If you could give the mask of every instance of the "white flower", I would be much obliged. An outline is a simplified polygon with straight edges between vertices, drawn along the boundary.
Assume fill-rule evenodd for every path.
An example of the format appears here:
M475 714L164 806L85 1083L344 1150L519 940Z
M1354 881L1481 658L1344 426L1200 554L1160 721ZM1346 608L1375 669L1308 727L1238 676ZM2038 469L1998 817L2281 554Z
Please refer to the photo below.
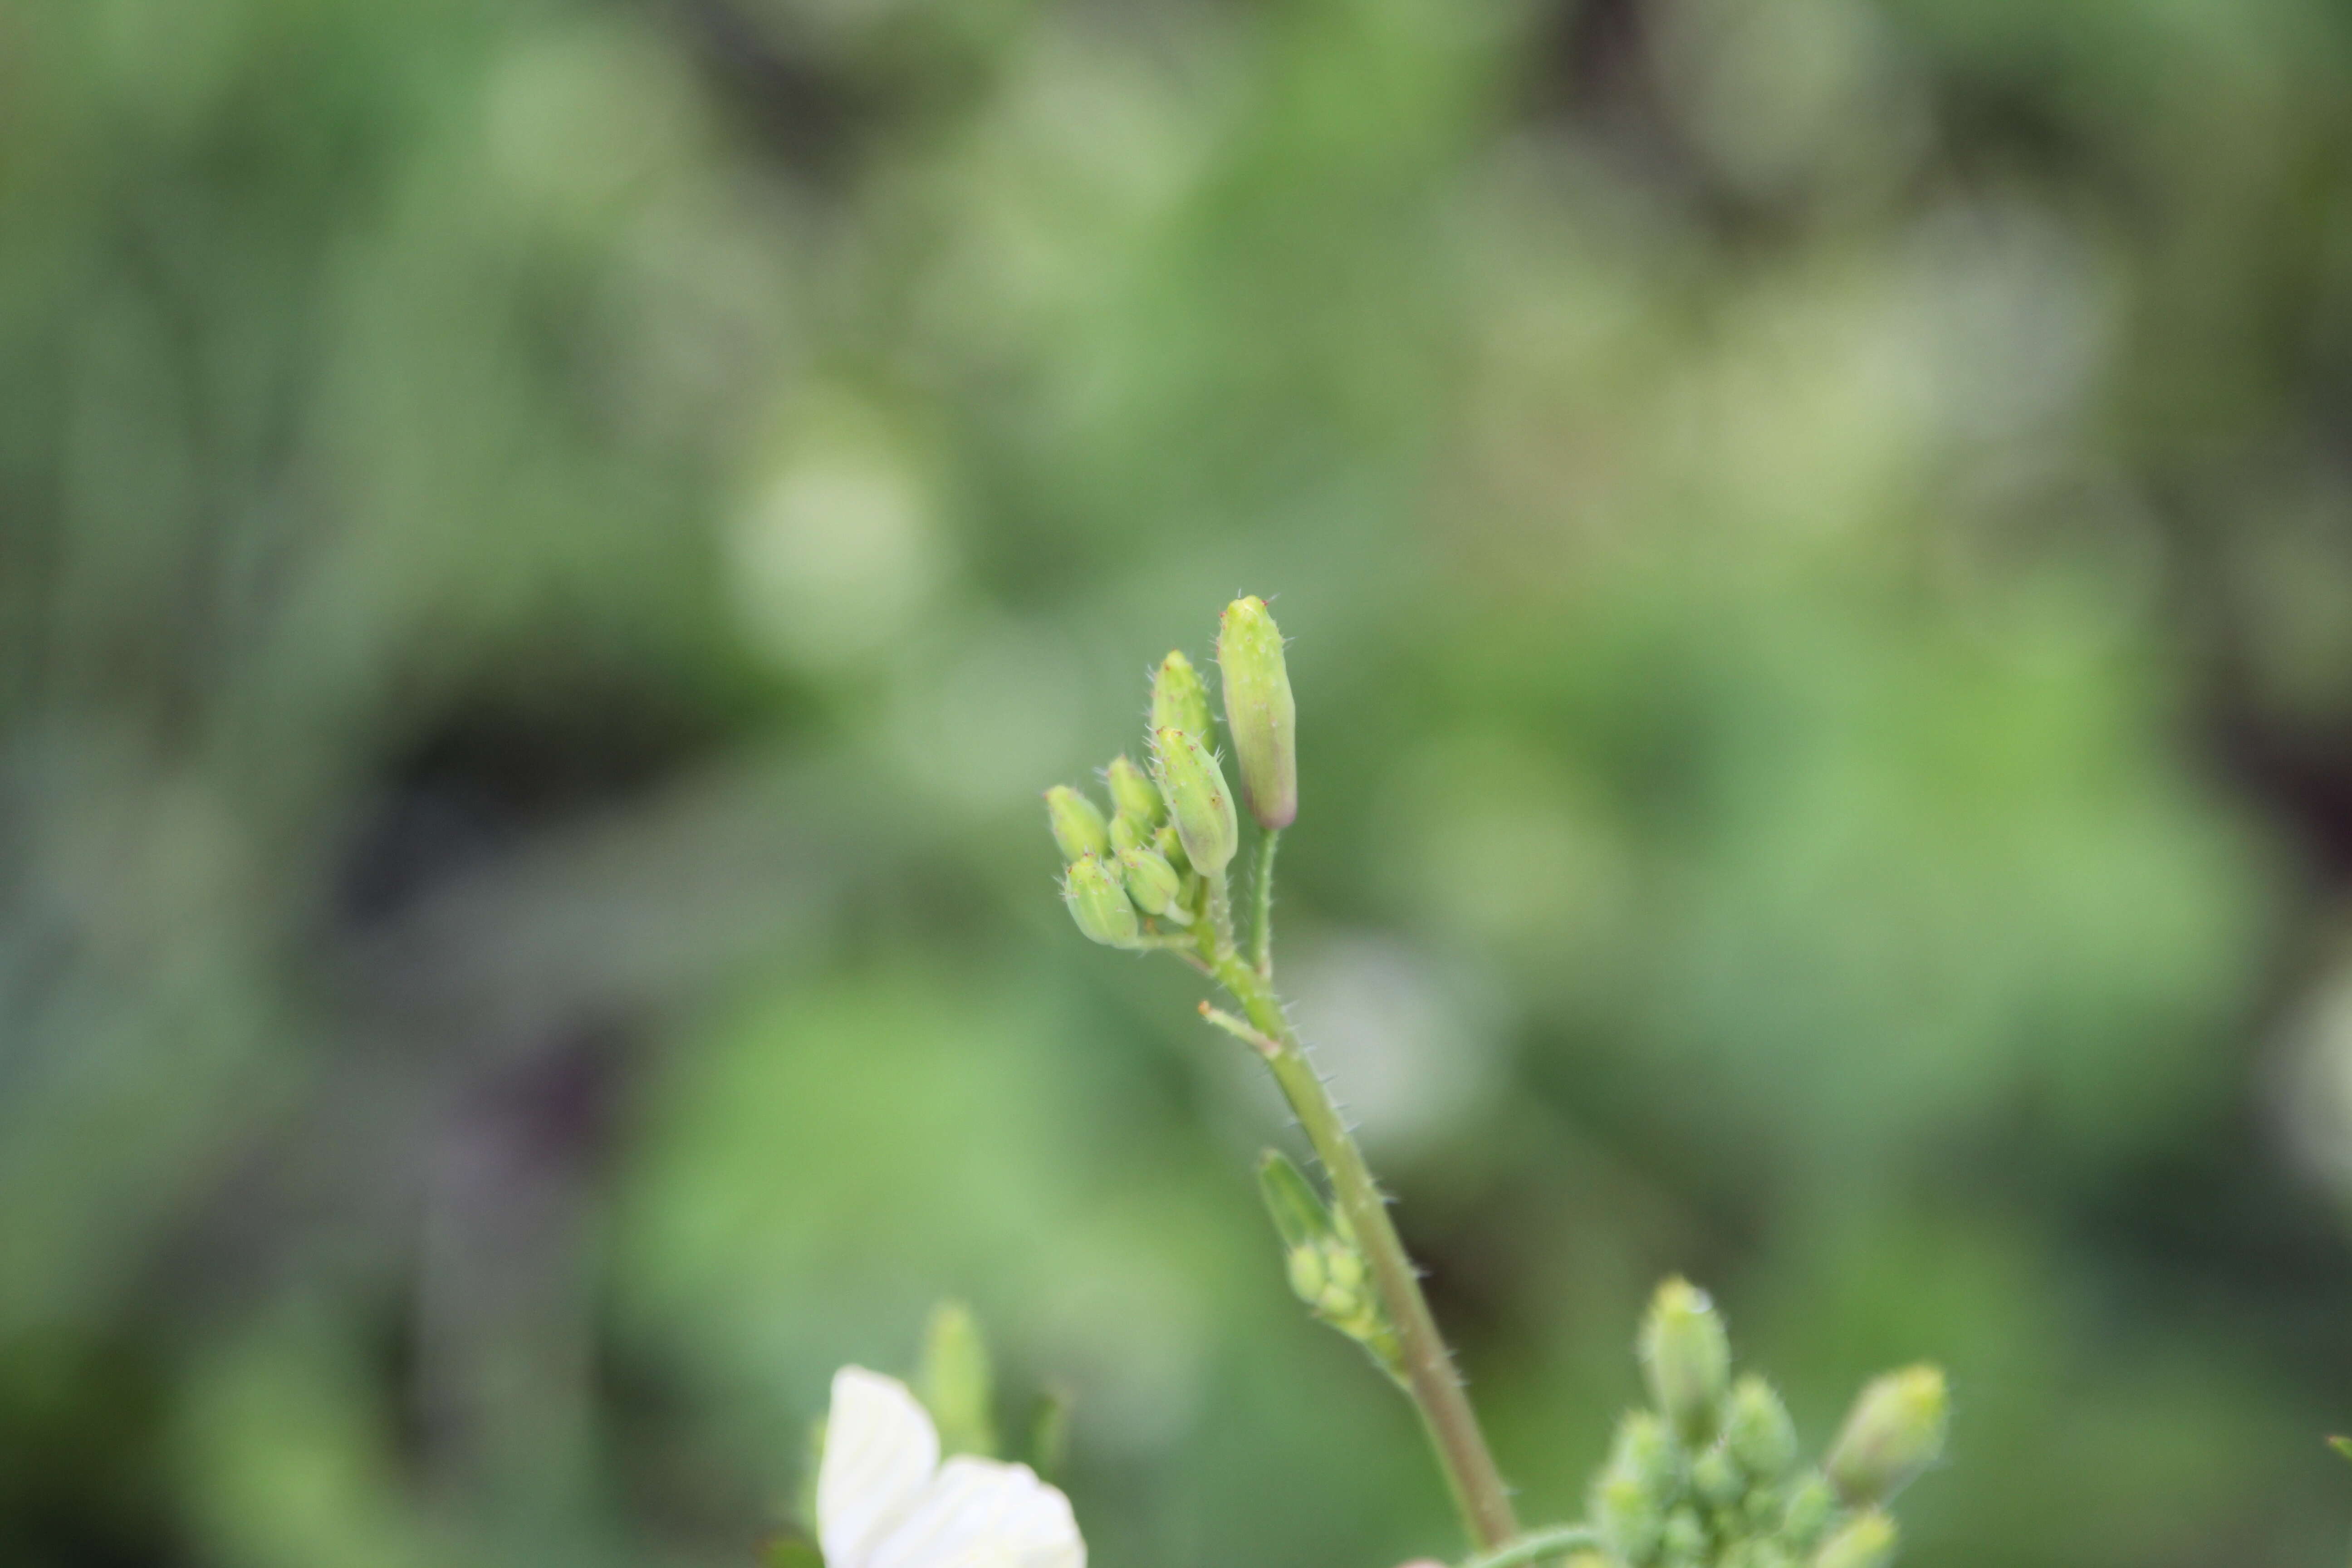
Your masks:
M959 1455L940 1465L937 1428L904 1384L856 1366L841 1368L834 1380L817 1490L818 1531L826 1568L1085 1568L1086 1552L1066 1498L1024 1466Z

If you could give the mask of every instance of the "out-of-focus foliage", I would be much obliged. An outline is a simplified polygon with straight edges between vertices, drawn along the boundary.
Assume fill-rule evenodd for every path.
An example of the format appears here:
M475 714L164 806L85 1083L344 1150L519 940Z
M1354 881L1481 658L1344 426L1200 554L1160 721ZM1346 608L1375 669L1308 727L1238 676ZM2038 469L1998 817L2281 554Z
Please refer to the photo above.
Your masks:
M1057 907L1037 795L1131 735L1148 662L1178 643L1205 660L1214 609L1238 590L1276 595L1302 710L1301 815L1284 854L1286 984L1388 1172L1529 1519L1570 1516L1634 1385L1624 1349L1651 1280L1702 1274L1811 1432L1872 1369L1933 1354L1954 1388L1953 1462L1906 1499L1906 1563L2050 1568L2335 1562L2348 1501L2319 1435L2352 1407L2343 1195L2352 1192L2352 20L2319 0L0 0L0 1559L30 1564L742 1564L788 1512L831 1368L901 1363L934 1299L968 1297L1001 1347L1008 1432L1050 1383L1071 1394L1069 1489L1102 1563L1367 1565L1455 1544L1409 1413L1347 1344L1298 1321L1250 1184L1278 1115L1180 981L1082 942Z

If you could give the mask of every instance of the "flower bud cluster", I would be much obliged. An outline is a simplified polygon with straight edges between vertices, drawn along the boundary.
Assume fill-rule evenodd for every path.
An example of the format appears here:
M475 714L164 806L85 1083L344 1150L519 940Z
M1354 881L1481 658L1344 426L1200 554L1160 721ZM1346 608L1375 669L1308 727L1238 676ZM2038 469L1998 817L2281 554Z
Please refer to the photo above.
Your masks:
M1286 1272L1295 1294L1321 1320L1362 1346L1381 1368L1402 1382L1404 1371L1396 1335L1383 1312L1370 1279L1369 1264L1344 1215L1328 1209L1307 1178L1286 1156L1269 1149L1261 1159L1259 1173L1261 1194L1286 1248Z
M1122 753L1102 771L1112 814L1075 788L1058 784L1046 792L1049 826L1065 860L1064 900L1084 934L1108 946L1137 947L1157 932L1153 922L1192 928L1208 913L1210 883L1223 876L1241 846L1235 797L1215 752L1215 723L1206 683L1182 651L1171 651L1153 674L1148 737L1149 769ZM1297 812L1296 710L1278 631L1262 599L1234 600L1221 621L1218 648L1229 730L1253 817L1268 831L1288 826Z
M1183 825L1188 819L1203 852L1214 853L1215 803L1224 799L1222 776L1197 735L1206 735L1210 722L1206 693L1196 672L1181 652L1170 654L1154 681L1151 773L1123 753L1110 761L1102 775L1114 810L1107 819L1096 802L1071 786L1056 784L1045 793L1049 826L1066 862L1062 894L1076 923L1089 939L1115 947L1139 948L1160 921L1177 929L1191 926L1202 910L1205 887ZM1181 753L1172 784L1161 755L1171 748ZM1222 825L1229 828L1233 818L1228 802ZM1171 815L1170 802L1177 802L1182 813Z
M1581 1568L1885 1568L1894 1560L1897 1531L1882 1505L1939 1456L1948 1417L1943 1375L1933 1367L1915 1367L1877 1379L1859 1397L1828 1460L1820 1468L1800 1466L1797 1436L1787 1410L1769 1384L1752 1373L1733 1378L1728 1342L1721 1320L1704 1292L1677 1279L1659 1289L1638 1342L1654 1408L1631 1412L1622 1420L1607 1462L1592 1483L1589 1507L1604 1549L1570 1561Z

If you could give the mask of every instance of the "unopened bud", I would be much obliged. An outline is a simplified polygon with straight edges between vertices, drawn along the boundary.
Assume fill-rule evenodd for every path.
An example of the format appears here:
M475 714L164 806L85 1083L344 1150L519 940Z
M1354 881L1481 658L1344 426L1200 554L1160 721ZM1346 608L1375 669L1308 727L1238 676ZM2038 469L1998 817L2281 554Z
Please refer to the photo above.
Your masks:
M1853 1506L1888 1500L1941 1455L1948 1416L1948 1397L1944 1375L1938 1368L1923 1363L1874 1379L1858 1398L1823 1468L1842 1498Z
M1706 1531L1695 1511L1686 1507L1675 1510L1666 1520L1662 1531L1660 1549L1663 1562L1674 1568L1700 1563L1706 1545Z
M1324 1266L1324 1255L1321 1247L1310 1244L1293 1247L1287 1249L1285 1261L1286 1276L1294 1292L1299 1300L1311 1307L1319 1303L1329 1282Z
M1837 1497L1826 1479L1816 1472L1806 1477L1790 1490L1780 1530L1786 1542L1800 1552L1809 1550L1819 1541L1837 1513Z
M1853 1519L1825 1542L1811 1559L1811 1568L1885 1568L1893 1562L1898 1536L1894 1521L1885 1515L1873 1510Z
M1146 832L1159 822L1164 807L1158 790L1142 768L1123 753L1113 759L1105 771L1105 778L1118 815L1133 818Z
M1093 942L1117 947L1134 947L1140 942L1140 928L1136 910L1127 895L1121 876L1101 858L1089 853L1070 865L1063 881L1063 896L1078 928Z
M1604 1542L1618 1560L1630 1564L1643 1564L1654 1556L1660 1544L1664 1521L1639 1482L1627 1476L1605 1475L1595 1487L1591 1501L1592 1517Z
M1749 1478L1767 1482L1778 1480L1795 1461L1798 1441L1793 1424L1782 1401L1763 1379L1750 1373L1736 1381L1726 1405L1723 1436L1731 1456Z
M1134 904L1147 914L1166 918L1179 924L1189 924L1193 917L1181 904L1182 881L1176 871L1161 857L1148 848L1136 847L1123 851L1118 858L1129 898Z
M1155 730L1153 752L1158 783L1191 866L1205 875L1220 875L1238 849L1238 821L1225 779L1214 758L1190 731L1170 725Z
M1152 837L1148 828L1139 826L1136 818L1121 811L1111 818L1108 830L1110 851L1113 856L1122 858L1129 850L1151 847Z
M1609 1474L1636 1480L1654 1507L1662 1512L1681 1496L1685 1458L1672 1432L1659 1417L1647 1410L1635 1410L1622 1416L1613 1438L1608 1462Z
M1640 1336L1640 1356L1656 1405L1689 1441L1698 1441L1712 1433L1729 1378L1729 1347L1722 1321L1706 1293L1677 1277L1660 1286Z
M1086 795L1066 784L1056 784L1045 792L1051 831L1066 861L1075 862L1087 855L1101 856L1108 854L1111 847L1108 827L1101 812Z
M1172 825L1167 825L1159 828L1153 836L1150 847L1166 860L1181 874L1189 873L1191 867L1180 837Z
M1150 728L1155 731L1167 729L1181 729L1206 746L1213 738L1213 720L1206 687L1193 666L1180 649L1170 652L1157 671L1152 687Z
M1218 643L1227 726L1249 810L1261 826L1271 831L1286 827L1296 819L1297 802L1297 714L1278 629L1262 599L1252 596L1233 601L1222 616Z
M1710 1507L1717 1509L1729 1508L1743 1497L1747 1489L1747 1480L1739 1467L1721 1447L1712 1447L1693 1460L1691 1468L1691 1489Z

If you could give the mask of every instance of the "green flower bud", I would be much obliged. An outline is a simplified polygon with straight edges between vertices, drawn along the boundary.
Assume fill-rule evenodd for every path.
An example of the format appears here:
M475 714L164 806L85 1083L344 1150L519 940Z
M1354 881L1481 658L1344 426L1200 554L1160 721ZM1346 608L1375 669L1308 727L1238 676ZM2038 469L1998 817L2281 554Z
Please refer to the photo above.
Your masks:
M1122 851L1118 858L1129 898L1143 912L1168 919L1179 924L1190 924L1192 915L1181 905L1182 880L1164 858L1148 848L1137 847Z
M1254 596L1234 600L1222 617L1218 642L1227 725L1247 805L1259 825L1269 831L1286 827L1296 819L1297 800L1296 704L1286 668L1282 637L1263 600Z
M1786 1543L1800 1552L1809 1550L1822 1536L1839 1511L1835 1492L1826 1479L1817 1472L1807 1476L1790 1490L1780 1531Z
M1691 1482L1694 1491L1711 1507L1718 1509L1727 1508L1738 1501L1747 1491L1747 1481L1739 1467L1721 1447L1714 1447L1697 1456L1691 1465Z
M1137 911L1127 895L1121 877L1108 862L1094 854L1084 855L1068 868L1062 885L1065 900L1081 931L1094 942L1120 948L1139 945L1141 934Z
M1613 1438L1608 1464L1609 1474L1636 1480L1661 1514L1681 1497L1684 1476L1684 1456L1671 1430L1655 1414L1645 1410L1635 1410L1622 1416Z
M1150 728L1154 731L1169 729L1183 730L1206 746L1213 739L1213 720L1207 691L1197 671L1180 649L1168 654L1155 676L1152 689Z
M1696 1442L1712 1433L1728 1382L1730 1352L1723 1324L1705 1292L1675 1277L1660 1286L1640 1336L1639 1353L1656 1405L1687 1439Z
M1304 1302L1312 1307L1319 1304L1328 1282L1324 1268L1324 1254L1318 1246L1308 1244L1289 1248L1286 1256L1286 1275L1294 1293Z
M1608 1474L1596 1485L1591 1504L1593 1520L1610 1551L1623 1563L1640 1565L1652 1560L1659 1550L1664 1526L1663 1517L1638 1480L1627 1476Z
M1945 1377L1939 1369L1924 1363L1874 1379L1858 1398L1823 1468L1842 1498L1853 1506L1888 1500L1941 1455L1948 1417L1948 1401Z
M1189 874L1191 868L1189 858L1185 854L1181 838L1172 825L1160 826L1153 836L1150 847L1180 874Z
M1117 815L1132 818L1146 832L1158 824L1163 813L1163 804L1158 790L1142 768L1123 753L1114 758L1105 770L1105 777Z
M1051 829L1066 862L1075 862L1087 855L1101 856L1108 854L1111 847L1108 828L1102 813L1090 799L1066 784L1055 784L1045 793Z
M1815 1552L1811 1561L1811 1568L1885 1568L1894 1559L1898 1533L1894 1523L1885 1514L1874 1510L1861 1514L1841 1529Z
M1137 819L1121 811L1110 820L1108 831L1110 852L1115 857L1123 857L1129 849L1150 848L1152 838L1148 828L1139 825Z
M927 1326L917 1382L921 1401L937 1424L942 1453L995 1457L999 1449L992 1415L993 1388L991 1363L983 1337L970 1309L960 1302L947 1301L935 1306Z
M1237 816L1221 768L1197 738L1181 728L1171 726L1155 730L1153 752L1157 781L1169 806L1174 826L1192 867L1206 875L1221 874L1239 847Z
M1675 1510L1666 1520L1661 1534L1661 1552L1668 1563L1696 1563L1706 1546L1706 1531L1695 1511L1686 1507Z
M1727 1403L1724 1423L1725 1441L1731 1456L1748 1477L1762 1481L1777 1481L1795 1461L1798 1439L1793 1424L1783 1403L1763 1378L1748 1373L1735 1382Z

